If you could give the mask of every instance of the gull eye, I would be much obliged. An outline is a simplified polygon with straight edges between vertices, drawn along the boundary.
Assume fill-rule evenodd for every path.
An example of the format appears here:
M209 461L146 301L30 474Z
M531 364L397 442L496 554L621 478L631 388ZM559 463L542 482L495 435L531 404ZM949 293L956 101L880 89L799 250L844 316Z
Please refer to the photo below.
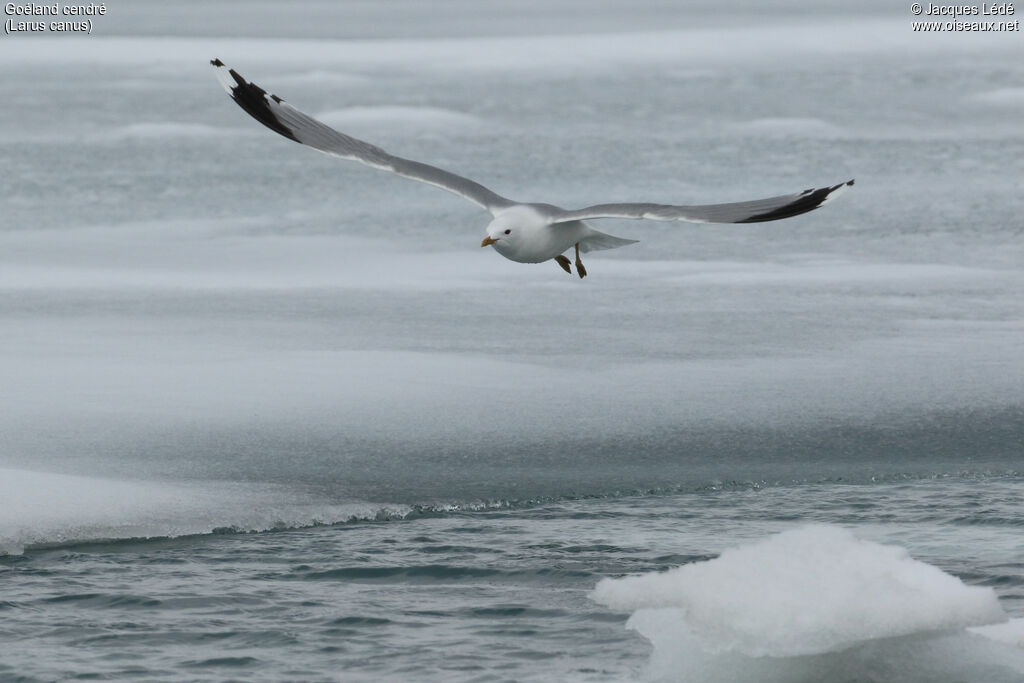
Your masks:
M503 233L507 235L511 233L511 231L510 229L506 229Z

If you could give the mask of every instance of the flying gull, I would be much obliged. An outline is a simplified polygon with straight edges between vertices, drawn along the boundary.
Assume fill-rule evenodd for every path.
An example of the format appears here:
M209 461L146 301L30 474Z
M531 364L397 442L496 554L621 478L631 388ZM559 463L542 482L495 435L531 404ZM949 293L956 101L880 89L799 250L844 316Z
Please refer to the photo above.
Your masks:
M328 154L356 161L443 189L461 196L489 211L493 216L480 247L491 246L505 258L521 263L537 263L553 260L571 275L570 261L564 254L571 248L575 248L575 265L580 279L587 275L579 253L620 247L637 241L613 236L596 230L584 223L587 219L620 218L703 223L752 223L783 219L816 209L853 184L853 179L837 185L763 199L732 203L688 206L647 203L620 203L600 204L577 210L567 210L550 204L517 202L503 197L474 181L430 165L392 155L378 147L335 130L248 81L217 58L211 62L221 83L239 106L265 126L289 139Z

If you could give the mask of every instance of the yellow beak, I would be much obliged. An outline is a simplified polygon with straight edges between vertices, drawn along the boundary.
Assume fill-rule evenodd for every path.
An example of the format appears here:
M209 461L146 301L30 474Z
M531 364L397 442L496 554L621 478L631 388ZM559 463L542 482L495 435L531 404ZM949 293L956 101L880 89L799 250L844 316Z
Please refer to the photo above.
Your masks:
M498 240L488 236L484 238L481 244L481 247L485 247L493 244L497 242Z

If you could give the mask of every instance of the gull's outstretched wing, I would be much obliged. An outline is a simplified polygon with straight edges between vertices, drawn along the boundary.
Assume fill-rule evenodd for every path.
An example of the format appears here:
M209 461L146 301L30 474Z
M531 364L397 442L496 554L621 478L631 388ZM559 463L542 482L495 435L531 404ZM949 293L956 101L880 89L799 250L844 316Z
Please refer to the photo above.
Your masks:
M318 121L245 79L218 59L210 61L215 68L218 79L238 105L254 118L272 130L292 140L332 155L361 162L365 164L438 187L461 196L494 213L516 203L471 180L430 165L394 156L373 145L341 133Z
M854 184L854 179L834 186L807 190L803 192L744 202L705 205L681 206L646 203L601 204L577 210L561 210L553 212L552 222L560 222L585 219L610 218L646 219L664 221L685 221L701 223L748 223L770 221L791 217L816 209L837 195L845 188Z

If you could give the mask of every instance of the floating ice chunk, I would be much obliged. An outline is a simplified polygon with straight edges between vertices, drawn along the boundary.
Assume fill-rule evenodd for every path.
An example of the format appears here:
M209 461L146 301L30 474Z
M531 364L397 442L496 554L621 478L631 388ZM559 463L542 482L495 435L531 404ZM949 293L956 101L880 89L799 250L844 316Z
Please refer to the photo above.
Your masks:
M787 657L836 652L873 640L957 630L1007 619L991 588L965 586L960 580L931 565L912 559L906 550L858 539L850 532L836 527L814 526L783 532L759 543L725 551L717 559L683 566L663 573L601 580L592 595L597 602L621 610L637 610L627 624L658 643L691 642L707 653L731 652L751 657Z
M645 680L697 683L817 683L837 681L848 683L961 683L968 681L984 681L988 683L1020 683L1024 678L1024 651L1000 642L971 632L974 628L957 632L929 632L890 638L866 640L842 651L790 657L767 656L756 657L735 653L709 654L695 642L678 609L640 610L630 622L654 644L655 651L644 676ZM1000 624L976 629L999 629L1005 625Z

